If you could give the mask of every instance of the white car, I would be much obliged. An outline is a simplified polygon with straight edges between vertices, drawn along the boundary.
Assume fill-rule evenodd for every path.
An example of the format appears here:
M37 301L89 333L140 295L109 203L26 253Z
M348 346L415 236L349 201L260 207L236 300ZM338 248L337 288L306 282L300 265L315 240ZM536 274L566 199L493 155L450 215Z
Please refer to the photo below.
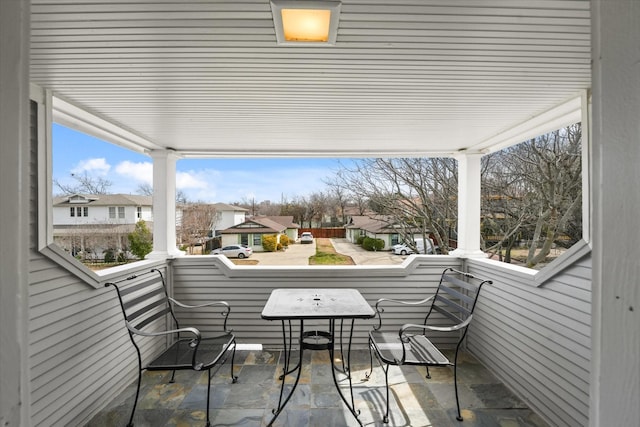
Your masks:
M392 252L397 255L405 255L412 254L415 252L411 248L404 244L397 244L391 247L392 251Z
M247 258L245 257L250 257L252 253L252 249L250 247L243 245L228 245L221 248L216 249L211 252L214 254L222 254L228 257L236 257L240 259Z
M424 239L418 238L414 242L419 253L426 254L434 254L436 253L434 244L432 240L428 238L426 250L425 249ZM406 255L415 253L415 251L411 248L405 244L397 244L393 245L391 249L394 254L401 255Z
M307 243L313 243L314 238L313 237L312 233L308 232L303 232L300 237L300 243L304 244Z

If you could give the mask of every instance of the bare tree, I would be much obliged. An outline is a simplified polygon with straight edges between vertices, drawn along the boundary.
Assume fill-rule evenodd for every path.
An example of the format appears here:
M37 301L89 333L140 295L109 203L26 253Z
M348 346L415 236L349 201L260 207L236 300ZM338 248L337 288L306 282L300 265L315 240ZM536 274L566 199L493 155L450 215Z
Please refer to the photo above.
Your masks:
M182 243L189 247L189 253L193 254L195 245L203 245L210 236L214 226L218 220L217 212L214 205L203 203L196 203L183 206L180 224L178 228L178 234Z
M149 196L153 196L153 188L151 184L147 183L143 183L139 184L136 190L136 193L142 195Z
M532 267L540 263L548 256L553 245L563 243L569 247L581 237L581 217L581 125L577 124L557 130L504 150L486 159L486 172L483 179L483 225L490 234L500 234L500 238L489 250L500 250L500 246L507 249L505 261L510 261L510 250L517 238L528 241L527 266Z
M56 179L53 180L53 184L60 189L62 193L67 195L74 194L91 194L96 195L105 194L109 194L109 188L114 184L109 180L102 177L96 177L89 175L87 171L81 174L76 174L72 173L71 176L75 182L71 184L66 184Z
M389 218L390 226L394 226L406 241L413 242L412 236L419 232L426 239L433 234L444 253L448 253L451 227L455 223L457 211L457 165L454 159L402 158L398 159L366 159L356 162L354 166L338 170L331 184L339 187L369 201L369 208Z

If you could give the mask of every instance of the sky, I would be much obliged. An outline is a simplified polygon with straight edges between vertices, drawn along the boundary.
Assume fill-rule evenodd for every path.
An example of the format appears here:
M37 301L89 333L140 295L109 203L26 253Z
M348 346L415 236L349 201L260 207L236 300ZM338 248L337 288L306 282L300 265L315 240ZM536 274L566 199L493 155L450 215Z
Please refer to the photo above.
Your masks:
M268 159L245 158L241 159L182 159L177 161L176 187L185 193L189 201L217 202L230 203L254 200L258 202L268 200L278 204L283 198L289 200L327 189L322 179L331 177L340 164L350 164L351 159L310 158L304 159L278 158ZM85 174L97 178L101 177L112 182L109 193L139 194L137 190L141 184L152 185L152 159L148 156L134 152L55 123L53 129L53 179L70 186L76 182L73 178L73 174ZM54 185L53 192L58 195L61 190Z

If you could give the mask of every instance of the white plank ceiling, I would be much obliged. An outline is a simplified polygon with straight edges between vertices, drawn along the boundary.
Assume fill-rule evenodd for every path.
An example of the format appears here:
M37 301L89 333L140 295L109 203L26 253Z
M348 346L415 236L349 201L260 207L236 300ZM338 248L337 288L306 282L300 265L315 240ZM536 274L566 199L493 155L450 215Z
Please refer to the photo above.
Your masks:
M448 153L481 147L490 138L550 109L590 87L590 1L584 0L343 0L336 45L332 46L277 46L269 0L32 0L31 80L76 105L150 141L147 148L170 147L188 155L234 156L364 156Z

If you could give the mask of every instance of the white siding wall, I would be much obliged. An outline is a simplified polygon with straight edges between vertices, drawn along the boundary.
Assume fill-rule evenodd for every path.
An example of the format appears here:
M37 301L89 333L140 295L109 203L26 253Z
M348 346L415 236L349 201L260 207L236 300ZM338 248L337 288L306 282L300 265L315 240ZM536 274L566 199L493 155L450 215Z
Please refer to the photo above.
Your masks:
M229 211L220 211L220 218L219 222L215 226L215 230L222 230L244 222L245 218L245 212Z
M80 426L84 424L134 380L137 367L135 353L124 328L124 323L114 288L95 289L42 255L37 250L37 166L36 141L31 141L31 158L30 231L30 245L28 303L28 331L29 341L27 350L30 381L30 420L23 425L44 426ZM156 352L157 348L147 348L143 350L147 355ZM164 261L158 261L158 268L163 267ZM148 271L151 267L148 263L143 271ZM123 277L131 275L133 271L128 271Z
M77 204L72 207L88 207L88 217L70 216L70 206L59 207L53 208L53 225L98 224L134 224L139 220L137 216L137 206L125 206L125 218L118 218L118 211L116 205L116 218L109 218L109 206L98 206L87 204ZM142 207L142 219L146 221L152 221L151 207Z
M493 285L486 286L477 307L476 317L469 333L468 348L506 384L553 426L588 426L591 344L591 258L589 254L538 288L524 276L484 261L467 261L467 268L471 273L493 279Z

